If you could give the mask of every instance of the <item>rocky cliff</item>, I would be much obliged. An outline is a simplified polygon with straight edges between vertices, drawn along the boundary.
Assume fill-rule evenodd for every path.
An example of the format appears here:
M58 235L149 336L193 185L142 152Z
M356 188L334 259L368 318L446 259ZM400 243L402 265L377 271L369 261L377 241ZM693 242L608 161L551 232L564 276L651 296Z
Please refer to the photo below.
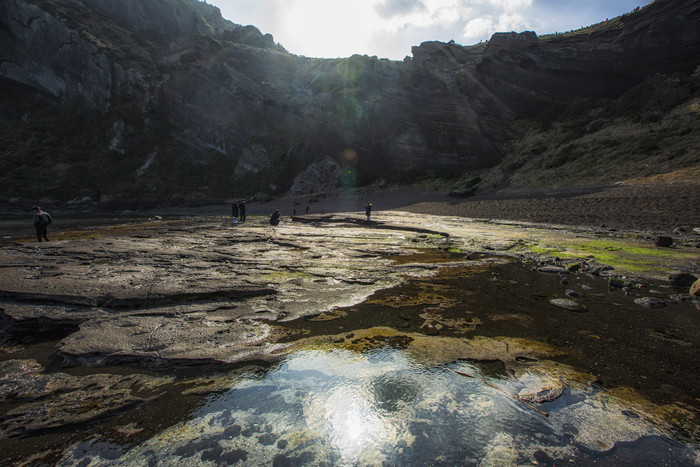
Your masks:
M691 75L700 61L700 5L682 0L658 0L641 10L576 32L539 37L534 32L495 34L488 43L467 47L430 41L412 49L413 57L399 62L358 55L343 59L311 59L290 54L270 36L223 19L217 8L197 0L11 0L0 4L0 75L2 127L0 131L0 197L46 198L61 201L85 198L109 204L111 198L135 198L142 206L168 200L179 203L189 199L226 199L258 192L279 193L312 185L295 180L316 164L326 167L329 155L338 167L338 186L358 186L378 181L411 182L424 177L454 176L493 167L507 157L515 122L535 118L552 118L554 110L574 100L615 99L657 73Z

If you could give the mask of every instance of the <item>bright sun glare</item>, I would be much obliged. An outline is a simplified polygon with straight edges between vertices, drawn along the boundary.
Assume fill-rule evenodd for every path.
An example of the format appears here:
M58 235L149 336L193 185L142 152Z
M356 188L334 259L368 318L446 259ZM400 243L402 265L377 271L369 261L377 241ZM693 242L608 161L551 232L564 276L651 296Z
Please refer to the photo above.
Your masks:
M559 0L555 2L539 0L269 0L206 0L221 9L222 15L236 24L252 24L263 32L272 34L275 40L293 54L325 58L348 57L354 54L363 54L399 60L411 54L411 47L420 45L424 41L454 41L463 45L473 45L490 38L493 33L532 30L541 35L588 26L630 11L636 7L648 4L652 0L609 0L605 2L583 2L575 0Z
M359 0L355 3L337 2L330 2L326 0L308 0L303 2L298 1L289 3L285 8L286 20L280 26L278 34L292 52L304 55L322 57L349 56L355 53L364 53L371 49L371 39L373 31L380 30L383 26L373 9L373 0Z

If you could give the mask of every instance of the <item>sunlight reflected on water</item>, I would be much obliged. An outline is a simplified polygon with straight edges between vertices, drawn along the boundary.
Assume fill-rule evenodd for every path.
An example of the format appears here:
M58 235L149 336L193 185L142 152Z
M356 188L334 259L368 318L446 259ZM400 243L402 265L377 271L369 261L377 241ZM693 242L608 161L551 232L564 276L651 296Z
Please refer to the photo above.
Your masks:
M404 350L384 348L362 353L345 350L312 350L297 352L263 374L251 373L237 379L230 389L209 396L188 420L170 428L137 446L124 447L120 456L115 456L115 444L97 440L77 446L64 459L65 465L88 459L107 465L224 465L242 461L247 464L304 465L508 465L540 463L567 463L613 455L612 459L637 460L644 450L634 450L635 443L646 443L645 449L667 457L677 465L692 465L697 449L667 443L664 433L646 419L645 415L604 394L568 389L554 401L540 406L551 413L549 419L507 395L537 383L539 372L527 372L520 376L503 379L486 377L476 366L462 362L451 364L450 368L471 373L477 378L466 378L442 367L417 364ZM542 378L551 380L552 376L542 374ZM494 389L489 384L495 385L506 393ZM101 456L109 451L110 459Z

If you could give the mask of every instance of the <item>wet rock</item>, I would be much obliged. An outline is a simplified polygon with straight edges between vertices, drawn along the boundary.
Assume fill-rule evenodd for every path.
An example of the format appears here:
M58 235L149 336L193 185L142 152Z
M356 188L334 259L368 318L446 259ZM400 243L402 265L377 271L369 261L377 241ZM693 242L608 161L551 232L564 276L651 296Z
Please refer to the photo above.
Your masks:
M655 245L661 247L669 247L673 245L673 240L671 237L665 236L658 236L655 241Z
M518 392L518 397L526 402L535 403L541 403L550 402L560 397L564 391L564 384L558 379L541 375L535 375L527 374L520 377L520 380L528 385Z
M440 335L440 331L436 325L432 323L428 323L422 326L421 325L421 329L426 335L431 336L435 336Z
M172 364L188 365L211 363L230 363L250 360L273 361L278 358L277 353L287 346L275 343L274 329L267 324L248 319L232 319L214 315L195 314L174 316L165 316L148 313L134 313L128 315L91 320L81 325L80 330L64 339L57 347L64 366L82 365L91 366L138 362L148 363L153 366Z
M0 363L0 401L11 407L0 419L0 437L19 437L37 431L84 423L123 411L148 402L155 398L154 391L161 385L171 382L171 378L153 378L143 375L119 375L99 374L77 377L61 373L44 374L42 366L33 360L11 360Z
M549 299L549 303L557 307L576 312L587 312L588 308L584 305L572 299L562 299L557 298L553 299Z
M617 443L637 440L645 436L653 435L659 433L656 429L647 425L644 420L650 415L644 413L637 419L631 418L624 413L625 406L624 402L605 393L597 393L596 395L565 407L558 411L550 414L549 421L559 430L563 430L569 426L575 426L574 438L577 443L589 450L599 452L605 452L615 447Z
M634 300L635 303L639 305L644 307L653 309L665 307L666 303L665 301L655 297L642 297Z
M565 292L566 295L572 298L578 298L583 296L583 294L579 292L575 291L571 289L567 289Z
M568 265L567 265L566 269L570 272L574 272L579 271L582 267L580 263L572 263Z
M557 266L545 266L537 268L538 273L539 272L547 273L560 274L569 274L570 272L569 270L563 267Z
M335 310L358 303L377 291L392 286L411 276L430 276L442 266L438 261L423 264L418 256L409 264L397 264L378 258L398 256L407 251L406 232L416 232L415 224L383 225L367 231L365 226L339 227L347 216L327 215L317 222L280 228L270 236L263 220L252 220L243 228L233 228L219 221L203 218L184 223L155 220L145 229L130 228L127 235L109 235L86 240L53 242L50 249L38 250L20 245L0 248L0 259L6 266L0 279L0 318L15 337L43 334L63 339L58 348L64 365L100 365L137 362L155 366L277 359L285 347L274 343L285 336L282 330L270 326L270 320L289 321L313 315L325 320L340 317ZM371 235L372 243L357 240Z
M517 465L518 456L518 452L515 441L511 435L506 433L497 433L486 448L484 456L479 465L488 466L492 466Z
M700 279L697 279L690 287L689 294L699 297L700 297Z
M608 282L608 286L621 289L628 289L631 287L631 283L625 281L612 278L609 278Z

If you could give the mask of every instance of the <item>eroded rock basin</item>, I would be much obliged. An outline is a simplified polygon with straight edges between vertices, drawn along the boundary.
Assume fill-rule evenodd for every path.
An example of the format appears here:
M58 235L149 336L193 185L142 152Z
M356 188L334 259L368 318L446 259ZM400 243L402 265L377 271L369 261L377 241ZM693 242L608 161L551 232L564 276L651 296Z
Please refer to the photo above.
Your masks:
M268 464L289 465L399 465L633 464L653 460L657 464L694 465L698 462L698 352L700 324L696 302L661 281L627 275L586 258L544 259L522 249L523 245L561 242L573 232L384 212L379 222L368 224L353 215L303 217L273 229L260 218L233 228L226 219L195 219L155 223L115 233L107 229L49 244L9 243L1 247L3 331L0 432L9 464L184 465ZM639 296L655 296L667 306L652 310L634 303ZM664 258L663 268L687 261L687 251L680 250L676 259ZM574 301L586 309L572 310L553 305L558 301ZM575 232L576 242L584 242L585 233Z

